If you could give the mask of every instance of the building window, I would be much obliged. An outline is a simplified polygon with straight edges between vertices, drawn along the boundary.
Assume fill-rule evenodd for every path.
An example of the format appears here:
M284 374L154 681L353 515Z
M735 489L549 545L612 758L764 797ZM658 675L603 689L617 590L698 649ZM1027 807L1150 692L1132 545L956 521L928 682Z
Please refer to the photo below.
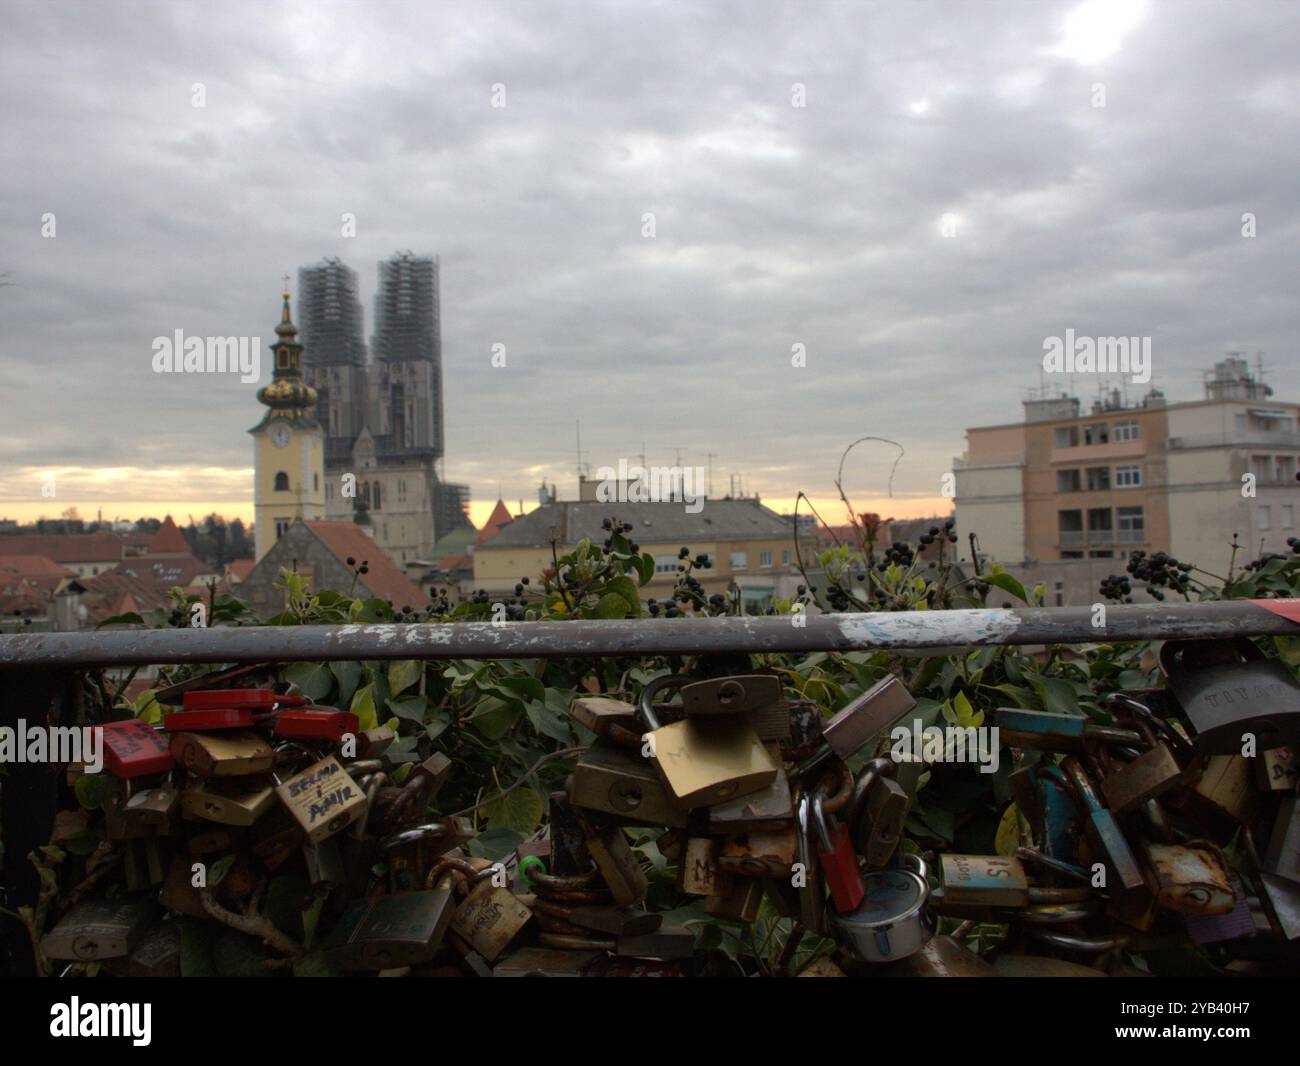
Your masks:
M1073 447L1078 445L1078 427L1074 426L1067 426L1065 427L1057 427L1054 431L1054 446L1060 448Z
M377 480L371 484L372 492L372 508L375 510L381 510L381 501L380 482Z
M1056 475L1056 491L1059 493L1080 491L1081 483L1079 469L1070 469L1068 470L1057 470Z
M289 478L286 472L277 472L274 479L274 491L290 491Z
M1260 505L1258 508L1258 527L1260 531L1266 531L1271 529L1271 505Z
M1088 445L1104 444L1109 442L1109 437L1108 426L1104 423L1091 424L1084 427L1084 443Z
M1088 512L1088 544L1093 545L1105 545L1113 542L1112 516L1110 508L1090 508Z
M787 548L782 550L782 565L792 565L793 549Z
M1104 467L1087 468L1086 473L1088 491L1110 491L1110 471L1109 467Z
M277 541L287 532L291 524L290 519L277 519L275 523L275 531Z
M773 556L771 550L762 550L759 554L759 565L761 568L766 567L771 567L773 564Z
M1141 543L1145 541L1144 520L1144 509L1140 507L1121 507L1116 510L1118 530L1118 540L1122 543Z
M732 551L730 555L730 563L732 571L741 570L747 569L747 552L743 551Z
M1114 483L1117 488L1139 487L1142 483L1140 465L1117 465L1114 472Z
M1289 530L1294 528L1294 516L1293 505L1281 505L1280 510L1280 529Z
M1054 588L1055 606L1060 607L1065 606L1065 584L1063 580L1056 580L1054 583Z
M1063 546L1075 546L1084 544L1084 538L1082 512L1078 510L1058 511L1058 543Z
M679 561L677 555L657 555L655 558L655 574L672 574L676 572Z
M1274 480L1279 481L1288 482L1294 479L1295 471L1294 461L1293 457L1287 456L1276 456L1274 464Z
M1117 422L1114 427L1114 440L1118 442L1129 441L1135 441L1139 439L1138 423L1134 421Z
M319 474L315 473L313 475L313 491L318 492L320 489Z

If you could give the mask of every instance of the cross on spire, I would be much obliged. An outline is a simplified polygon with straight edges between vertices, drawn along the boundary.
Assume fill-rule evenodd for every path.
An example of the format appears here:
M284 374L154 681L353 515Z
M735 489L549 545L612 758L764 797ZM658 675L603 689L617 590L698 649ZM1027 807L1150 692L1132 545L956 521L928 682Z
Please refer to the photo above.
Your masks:
M284 285L283 294L286 299L289 295L290 274L286 273L282 276Z

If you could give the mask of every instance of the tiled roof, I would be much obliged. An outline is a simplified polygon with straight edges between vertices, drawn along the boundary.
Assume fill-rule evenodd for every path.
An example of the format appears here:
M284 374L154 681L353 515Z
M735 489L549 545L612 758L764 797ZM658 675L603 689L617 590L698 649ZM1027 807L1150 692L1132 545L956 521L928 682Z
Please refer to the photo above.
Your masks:
M86 610L86 624L92 627L106 619L122 613L133 612L143 614L166 603L166 590L151 580L115 570L83 581L84 590L80 598L80 603Z
M123 542L113 534L105 533L86 534L21 534L0 536L0 555L41 555L60 563L86 563L119 560L123 558Z
M351 556L359 563L366 560L368 572L358 580L372 595L391 602L397 610L404 606L419 607L427 596L401 570L373 539L353 521L306 521L305 525L341 563Z
M252 559L237 559L227 563L227 569L230 575L234 578L236 582L245 580L256 564L256 561Z
M74 572L44 555L14 555L0 554L0 573L6 573L29 577L55 577L60 578L74 576Z
M157 556L147 554L125 560L111 572L121 573L150 580L162 587L164 592L173 586L188 587L199 577L214 574L214 567L190 555L180 556L165 555Z
M159 554L184 553L188 555L191 551L190 545L171 517L167 515L157 531L149 542L146 553L150 555Z
M475 545L481 544L497 535L501 528L514 521L503 501L499 498L491 514L478 534L474 541Z
M546 546L550 541L550 528L556 528L561 545L571 545L584 537L599 543L609 535L600 527L605 518L613 517L634 525L629 537L641 543L678 543L691 548L693 541L790 538L794 532L791 523L755 499L707 500L697 514L688 513L683 503L608 503L592 501L568 501L542 505L504 527L480 550Z

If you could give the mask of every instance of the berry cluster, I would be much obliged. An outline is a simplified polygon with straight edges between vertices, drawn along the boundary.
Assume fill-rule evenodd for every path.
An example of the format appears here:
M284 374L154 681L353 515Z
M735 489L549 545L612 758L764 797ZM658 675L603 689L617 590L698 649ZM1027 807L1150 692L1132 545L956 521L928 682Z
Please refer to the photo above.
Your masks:
M877 570L885 572L891 564L896 564L903 568L910 567L916 557L912 548L903 541L895 541L890 548L885 549L882 562L877 564Z
M949 518L941 528L937 526L932 526L927 533L922 535L919 539L920 545L924 548L938 541L946 540L954 544L958 538L955 532L955 520Z
M1188 575L1193 568L1191 563L1182 563L1166 552L1157 552L1149 556L1143 550L1135 550L1131 554L1126 570L1136 578L1148 582L1145 591L1155 599L1159 601L1164 599L1163 587L1185 595L1190 590L1190 579Z
M613 536L631 533L634 528L632 524L623 522L616 518L605 518L602 523L602 529L611 534L603 542L604 551L610 551L613 546ZM634 554L639 552L639 544L629 539L629 548Z
M1100 594L1103 598L1125 603L1133 603L1131 582L1126 575L1110 575L1102 580L1100 587Z
M348 567L353 568L356 575L364 575L368 573L368 560L362 560L358 567L355 557L349 556L345 560Z

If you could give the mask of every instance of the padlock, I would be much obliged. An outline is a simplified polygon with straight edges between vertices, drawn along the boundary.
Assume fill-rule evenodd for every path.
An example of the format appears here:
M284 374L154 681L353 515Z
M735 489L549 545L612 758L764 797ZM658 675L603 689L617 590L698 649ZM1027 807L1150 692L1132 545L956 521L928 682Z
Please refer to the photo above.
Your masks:
M302 846L302 854L308 882L314 887L337 888L347 883L348 877L341 847L337 837L323 840L316 844L307 844Z
M565 909L565 919L580 928L610 935L620 939L631 939L652 934L662 926L662 915L631 907L575 903Z
M944 907L1003 907L1022 908L1030 906L1029 878L1018 858L945 853L941 857L943 885L942 900Z
M355 755L357 759L368 759L381 757L390 749L397 739L397 734L394 729L388 726L377 726L377 727L357 733Z
M1089 743L1114 743L1134 746L1142 744L1142 736L1134 730L1096 723L1081 715L1016 708L997 708L995 714L1001 743L1010 747L1059 753L1082 753Z
M828 956L822 955L808 963L796 976L801 978L810 977L831 978L838 977L842 978L847 976L841 968Z
M756 674L731 676L691 682L683 685L680 690L682 713L687 717L742 713L751 714L784 700L781 680L773 675Z
M105 964L105 969L116 976L149 978L181 976L180 964L181 946L181 923L174 921L158 921L147 930L135 948L126 956L108 960Z
M1127 840L1111 812L1103 807L1081 763L1074 756L1068 756L1060 766L1072 788L1084 819L1085 833L1095 860L1103 862L1106 870L1107 911L1121 920L1140 920L1149 913L1153 902L1153 894Z
M636 705L606 697L584 696L575 698L570 705L569 714L574 720L600 737L608 736L615 725L626 734L638 734Z
M161 728L168 733L191 732L195 733L250 729L257 725L262 716L250 709L240 708L218 708L220 709L171 711L162 715Z
M829 760L836 759L845 762L916 707L916 702L901 681L892 674L887 675L865 692L849 702L821 727L822 744L800 764L796 775L810 780Z
M875 759L869 761L859 772L855 779L846 819L858 851L869 868L881 868L888 863L902 838L904 825L910 805L910 797L904 786L894 779L897 764L887 759Z
M195 865L205 870L206 864L199 858L177 854L173 856L158 898L160 904L169 911L204 920L209 918L198 889L195 885Z
M827 776L814 792L811 813L818 840L817 853L823 876L830 894L833 909L841 914L854 911L862 901L866 889L848 826L834 821L826 809L828 784L833 778ZM840 779L848 785L842 785L835 798L843 797L842 803L847 804L853 782L846 769L842 769Z
M962 978L997 976L993 965L951 936L942 935L933 937L915 953L891 965L888 972L890 976Z
M154 833L166 835L174 829L174 816L179 807L180 790L172 781L168 780L153 786L131 791L121 811L123 818L137 821Z
M168 773L173 769L174 761L167 741L152 725L135 718L103 724L102 729L103 763L108 772L119 778L128 779L147 775Z
M342 969L376 971L402 966L417 965L431 960L439 949L450 925L455 908L451 873L447 872L433 889L367 897L353 902L343 914L325 944L325 950Z
M713 835L724 836L753 831L779 831L793 827L794 813L788 778L783 770L779 770L773 782L766 789L726 801L708 809L708 831Z
M695 896L729 896L734 889L734 881L731 875L722 870L718 862L718 841L705 837L691 837L686 840L681 860L678 864L678 890L685 894Z
M362 816L367 809L367 798L357 783L344 769L335 757L328 756L276 785L276 794L302 828L309 843L315 844L340 831Z
M271 771L274 760L273 751L269 744L256 734L239 732L206 734L202 733L179 732L171 736L171 752L177 764L199 777L246 776Z
M795 827L792 822L778 831L758 830L728 838L723 844L718 856L718 864L721 870L733 875L753 877L789 878L797 855L797 837Z
M100 899L77 905L54 926L41 940L41 952L47 959L95 961L126 956L137 946L157 917L156 905L146 899Z
M291 708L275 712L272 718L274 736L288 739L316 739L339 744L346 735L355 735L360 727L356 714L330 708L308 706L299 708Z
M1188 788L1173 794L1168 800L1170 807L1185 807L1192 820L1216 831L1224 844L1239 827L1253 822L1257 801L1257 791L1254 786L1251 769L1251 760L1240 755L1215 755L1189 766L1187 773Z
M268 688L239 688L235 689L199 689L185 691L182 696L182 707L187 711L241 709L270 712L278 705L283 706L298 705L307 702L303 697L281 695Z
M646 741L650 745L651 760L674 800L687 809L715 805L736 797L763 790L771 784L780 768L742 715L696 716L662 726L653 705L653 696L667 687L680 687L689 680L674 674L651 681L643 690L638 708L640 719L649 731Z
M596 827L581 809L576 809L575 814L585 834L587 851L617 904L621 906L629 906L644 899L648 888L648 881L636 857L632 852L623 829L618 826Z
M1247 638L1231 640L1167 641L1160 647L1159 662L1167 683L1194 730L1197 750L1207 755L1241 753L1247 737L1252 738L1255 752L1300 743L1300 687L1285 664L1267 657Z
M688 817L688 811L675 801L651 763L637 753L622 750L607 739L597 739L580 757L571 777L570 800L575 806L616 815L636 824L685 827Z
M739 878L734 881L733 891L728 895L707 897L705 901L705 912L711 916L725 920L743 923L751 923L758 917L764 895L764 885L762 879L750 878Z
M434 801L450 776L453 768L451 760L443 752L435 752L412 768L410 780L418 780L423 783L424 802L426 806Z
M916 854L903 856L903 868L870 871L865 875L863 898L859 906L846 913L832 913L829 917L831 929L841 944L860 961L869 963L892 962L914 955L932 938L937 927L937 919L929 905L929 889L926 864Z
M813 822L813 797L803 792L796 798L796 822L798 850L797 867L792 873L792 884L798 892L799 910L799 919L805 930L816 935L824 933L826 926L825 885L820 866L816 858L815 828Z
M1279 804L1269 843L1263 859L1263 868L1274 875L1300 884L1300 798L1290 795Z
M1233 893L1233 909L1223 914L1209 915L1185 914L1184 925L1192 942L1203 945L1254 937L1256 928L1244 887L1238 878L1230 876L1229 880Z
M211 781L195 780L182 790L180 798L181 811L187 816L230 826L247 827L257 822L276 803L273 786L238 783L234 785L221 785Z
M380 848L385 854L388 867L390 892L394 893L417 887L425 882L428 870L438 859L472 839L476 833L465 818L449 817L439 821L410 828L380 840Z
M1296 748L1286 746L1262 751L1254 760L1257 784L1260 790L1268 792L1293 792L1300 784L1300 761L1296 757Z
M593 950L577 951L538 947L525 947L512 952L497 963L492 972L492 977L582 977L593 962L600 956L601 952Z
M1162 908L1180 914L1203 915L1219 915L1231 912L1236 904L1226 865L1219 849L1209 841L1189 841L1186 845L1144 842L1144 850L1156 884L1156 904Z
M532 912L506 886L493 885L491 868L481 872L459 859L443 859L431 869L425 884L432 885L449 870L463 874L471 886L466 897L457 907L452 917L451 928L462 937L489 963L494 962L511 942L532 919Z
M1104 760L1105 773L1101 780L1101 792L1109 809L1118 817L1170 791L1182 782L1182 771L1169 748L1145 722L1135 721L1133 726L1142 736L1145 749L1126 763L1119 763L1112 757L1110 748L1100 748L1100 758Z
M140 839L153 833L154 829L142 819L128 817L125 813L127 805L134 794L132 778L120 779L109 777L104 780L101 796L101 808L104 814L104 827L106 839L117 841Z
M586 871L591 863L587 852L585 835L576 817L570 799L576 784L572 775L568 780L570 791L554 791L548 795L548 826L550 847L549 870L559 876L574 876Z

